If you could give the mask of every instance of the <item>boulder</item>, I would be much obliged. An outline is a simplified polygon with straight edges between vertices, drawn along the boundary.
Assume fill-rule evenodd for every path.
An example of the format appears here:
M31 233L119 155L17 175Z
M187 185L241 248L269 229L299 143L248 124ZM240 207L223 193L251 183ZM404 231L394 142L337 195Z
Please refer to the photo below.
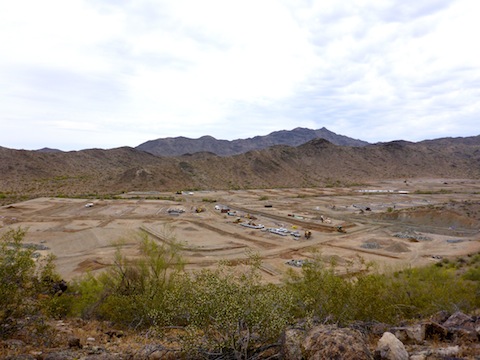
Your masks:
M425 339L425 324L414 324L416 325L409 326L392 328L390 332L394 334L399 340L405 344L422 344Z
M448 331L450 338L457 342L463 343L464 342L475 342L479 339L476 327L476 322L474 318L467 315L461 312L456 312L445 321L443 325Z
M469 316L461 312L456 312L448 318L442 325L447 329L452 328L469 328L473 330L474 328L475 323L472 317Z
M329 326L325 325L315 327L310 330L303 341L301 346L304 359L355 359L359 360L366 359L373 359L369 350L365 336L360 331L347 328L339 328L336 326Z
M406 350L404 344L391 333L389 332L385 332L378 342L377 347L375 351L375 359L380 360L408 360L409 358L408 352Z

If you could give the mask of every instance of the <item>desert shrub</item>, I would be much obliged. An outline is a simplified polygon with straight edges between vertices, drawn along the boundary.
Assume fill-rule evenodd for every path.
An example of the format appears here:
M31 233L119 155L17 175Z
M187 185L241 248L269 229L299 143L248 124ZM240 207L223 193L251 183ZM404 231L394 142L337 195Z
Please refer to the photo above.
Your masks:
M328 268L319 260L303 266L301 273L290 273L286 281L289 288L295 296L296 308L295 313L296 317L341 323L348 323L352 321L376 321L392 323L402 320L428 316L440 310L454 311L459 310L467 312L471 311L480 305L478 296L480 287L464 279L475 280L476 273L472 269L462 277L457 274L454 268L447 268L434 266L406 269L400 272L384 274L375 273L358 275L353 278L349 277L342 277L335 274L334 268Z
M478 267L473 267L471 268L470 268L464 273L463 278L467 280L475 281L480 283L480 268Z
M427 267L406 269L401 272L396 274L393 278L393 282L396 286L395 298L398 306L402 308L402 316L405 318L422 317L430 315L441 310L453 311L460 310L467 312L478 306L478 299L475 291L475 287L470 283L458 275L453 268L436 267L432 265Z
M234 272L226 266L221 266L214 270L205 270L194 273L188 279L182 312L188 316L188 333L197 335L184 338L184 347L197 353L208 352L213 352L217 354L229 354L236 358L248 358L262 345L276 343L282 331L293 320L293 296L285 287L271 284L267 285L262 283L257 265L252 264L246 272L239 274Z
M47 327L43 326L45 312L49 315L50 310L53 310L53 303L57 301L58 295L55 291L53 285L60 280L53 263L54 257L50 256L41 261L35 262L33 256L35 251L34 247L24 245L23 242L26 232L23 228L9 230L2 235L0 241L0 325L0 337L7 337L13 334L22 327L33 326L39 332Z
M63 281L57 272L54 262L56 258L53 254L49 254L47 257L39 260L36 265L36 276L34 277L35 285L35 293L43 313L48 317L57 319L66 317L71 311L72 306L74 303L74 295L68 291L64 292L59 288L59 284L62 282L68 287L66 282Z
M5 324L9 321L29 315L33 312L32 305L30 300L34 294L34 283L33 279L35 272L35 263L32 257L34 250L22 247L22 241L26 232L21 228L9 230L1 236L0 267L0 298L0 323ZM0 331L3 334L7 330L3 325Z
M102 303L102 298L107 295L104 284L95 276L90 273L88 273L83 276L74 280L70 284L71 292L78 295L73 302L70 311L69 315L86 319L94 318L98 314L96 313L98 306Z
M399 285L391 282L389 275L375 273L364 275L358 277L352 286L351 303L353 310L349 321L355 320L371 322L376 321L389 323L393 323L397 320L401 313L399 306L396 301L396 295L399 290Z
M199 271L188 274L182 271L182 262L176 245L160 245L147 237L143 237L140 256L136 258L127 258L118 251L114 264L110 269L96 277L88 275L73 285L80 296L75 309L77 313L87 317L94 317L134 328L143 328L154 326L159 331L172 326L184 328L183 349L188 350L190 355L213 351L220 353L235 353L237 358L244 358L266 343L276 343L282 331L293 319L293 296L283 285L262 284L259 269L259 260L252 255L251 263L243 273L237 273L225 264L215 269Z
M301 318L317 319L322 321L326 319L336 322L346 322L351 319L353 310L351 302L352 290L352 282L348 280L336 275L333 267L328 267L319 259L303 265L301 273L290 272L286 280L288 289L294 294L296 306L295 316Z
M165 301L167 292L175 286L176 275L183 269L183 263L180 254L180 245L170 238L168 244L161 244L144 234L140 234L140 253L138 257L129 258L122 253L120 244L113 264L108 270L96 277L92 276L87 276L76 283L76 288L81 297L80 303L75 309L76 313L88 317L95 317L112 321L118 324L133 327L152 325L152 319L150 315L150 310L161 306Z

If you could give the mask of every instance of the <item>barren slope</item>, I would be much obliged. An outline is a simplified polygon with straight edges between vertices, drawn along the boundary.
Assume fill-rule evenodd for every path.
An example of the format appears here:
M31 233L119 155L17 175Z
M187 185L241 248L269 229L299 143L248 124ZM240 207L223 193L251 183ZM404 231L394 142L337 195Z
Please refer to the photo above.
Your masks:
M375 179L400 179L428 177L439 178L480 178L480 147L478 137L466 143L464 138L459 141L426 142L420 143L395 142L357 147L336 146L323 139L316 139L298 147L278 146L229 157L220 157L210 153L200 153L175 157L158 157L148 153L127 147L108 150L91 149L81 151L47 153L0 148L0 194L53 195L115 194L121 192L139 190L173 191L183 189L229 189L330 186L347 185Z

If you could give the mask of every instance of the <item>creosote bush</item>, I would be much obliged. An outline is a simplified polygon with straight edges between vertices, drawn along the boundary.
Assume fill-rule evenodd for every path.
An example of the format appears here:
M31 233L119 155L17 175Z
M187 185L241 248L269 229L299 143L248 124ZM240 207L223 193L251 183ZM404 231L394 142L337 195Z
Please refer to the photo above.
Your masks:
M35 248L22 243L26 233L23 228L7 230L0 239L0 339L13 335L23 328L28 327L33 327L31 334L36 333L40 334L48 328L44 325L45 316L50 316L57 306L58 298L54 284L61 279L55 271L53 255L37 263L34 259Z
M121 243L118 247L113 265L105 272L96 277L89 275L77 282L75 287L82 297L81 305L76 307L76 314L113 321L119 324L132 327L147 327L153 325L151 316L149 314L152 309L168 307L169 292L175 288L175 283L179 273L183 268L183 262L180 253L181 246L172 239L168 244L160 244L143 233L140 236L140 256L133 258L127 258L121 251Z
M249 269L242 273L236 273L227 266L221 266L214 270L205 270L194 273L186 278L187 284L182 303L190 331L201 335L193 338L187 336L186 344L194 353L203 352L207 343L209 349L219 354L233 352L234 358L247 358L262 345L276 343L281 333L293 320L293 296L285 287L271 284L267 285L262 283L259 272L259 260L252 257Z
M353 278L349 277L342 277L335 275L334 268L325 266L320 260L305 265L300 274L291 273L287 281L288 286L295 296L297 306L295 316L300 317L318 319L322 321L327 320L338 323L345 324L355 321L377 321L389 323L394 323L401 320L425 317L441 310L453 312L459 310L469 312L480 306L479 291L479 284L468 281L468 275L461 277L452 268L448 269L434 265L421 268L410 268L389 274L370 273L359 275Z

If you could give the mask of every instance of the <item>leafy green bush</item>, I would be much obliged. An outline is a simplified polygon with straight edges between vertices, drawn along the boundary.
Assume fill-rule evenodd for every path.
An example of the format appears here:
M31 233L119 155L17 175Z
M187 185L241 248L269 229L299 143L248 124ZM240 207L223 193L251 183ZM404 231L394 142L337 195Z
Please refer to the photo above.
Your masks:
M34 284L33 279L35 271L35 263L32 257L34 250L22 247L22 241L26 231L19 229L7 231L1 238L0 253L0 284L0 323L5 324L8 320L25 316L32 313L31 298L34 294ZM0 331L2 333L7 330L3 326Z
M9 230L2 235L0 241L0 325L0 337L6 337L14 333L22 326L28 325L28 321L42 316L45 311L53 310L52 305L57 298L53 285L60 280L53 263L54 257L50 256L43 260L36 263L33 258L35 248L31 246L26 246L22 243L26 233L24 229L19 228Z
M477 294L475 292L475 287L470 282L466 281L456 273L456 269L432 266L408 269L396 274L393 281L397 288L395 295L396 303L403 307L402 317L407 318L428 316L440 310L444 310L452 312L458 310L469 312L479 305Z
M80 305L75 308L76 313L85 316L92 316L111 321L128 326L152 326L152 319L149 314L151 309L163 306L168 291L175 286L176 275L184 266L179 252L181 247L173 239L169 239L169 244L161 244L142 233L140 240L140 256L135 258L127 258L118 247L113 266L97 277L88 276L76 283L76 289L81 295Z
M285 287L271 284L267 285L262 283L259 273L258 264L252 264L246 273L237 274L224 265L214 270L206 270L194 273L187 281L186 292L183 298L183 313L188 315L189 332L198 336L185 338L185 347L198 352L207 350L222 354L233 353L235 358L247 358L262 345L275 343L284 329L293 319L293 296Z
M464 273L463 278L467 280L475 281L480 283L480 267L473 267L469 269Z
M318 260L304 266L301 273L291 273L287 280L288 287L295 296L297 306L295 316L345 324L354 321L378 321L392 323L401 320L428 316L440 310L454 311L458 310L471 311L480 305L478 294L479 285L475 285L464 279L476 280L475 271L470 269L463 278L457 275L454 268L438 267L434 265L422 268L413 268L390 274L381 274L375 273L359 275L353 278L337 276L333 268L328 268Z
M345 279L336 275L333 267L328 267L320 260L318 259L304 265L301 273L290 272L286 281L289 289L294 295L296 306L295 316L298 318L321 319L328 319L335 322L344 322L350 319L353 309L351 305L352 283Z
M185 330L183 341L184 348L195 352L210 351L228 352L232 351L238 354L249 354L262 344L276 341L284 328L293 320L293 296L284 286L266 285L261 282L258 258L251 257L252 263L244 273L238 274L227 266L220 266L213 270L205 270L187 274L182 271L183 265L177 244L161 245L145 236L141 242L141 255L137 258L127 258L118 250L114 265L110 269L96 277L90 275L77 282L74 286L80 297L75 308L76 313L85 317L94 317L135 328L155 326L159 330L171 326L182 326Z

